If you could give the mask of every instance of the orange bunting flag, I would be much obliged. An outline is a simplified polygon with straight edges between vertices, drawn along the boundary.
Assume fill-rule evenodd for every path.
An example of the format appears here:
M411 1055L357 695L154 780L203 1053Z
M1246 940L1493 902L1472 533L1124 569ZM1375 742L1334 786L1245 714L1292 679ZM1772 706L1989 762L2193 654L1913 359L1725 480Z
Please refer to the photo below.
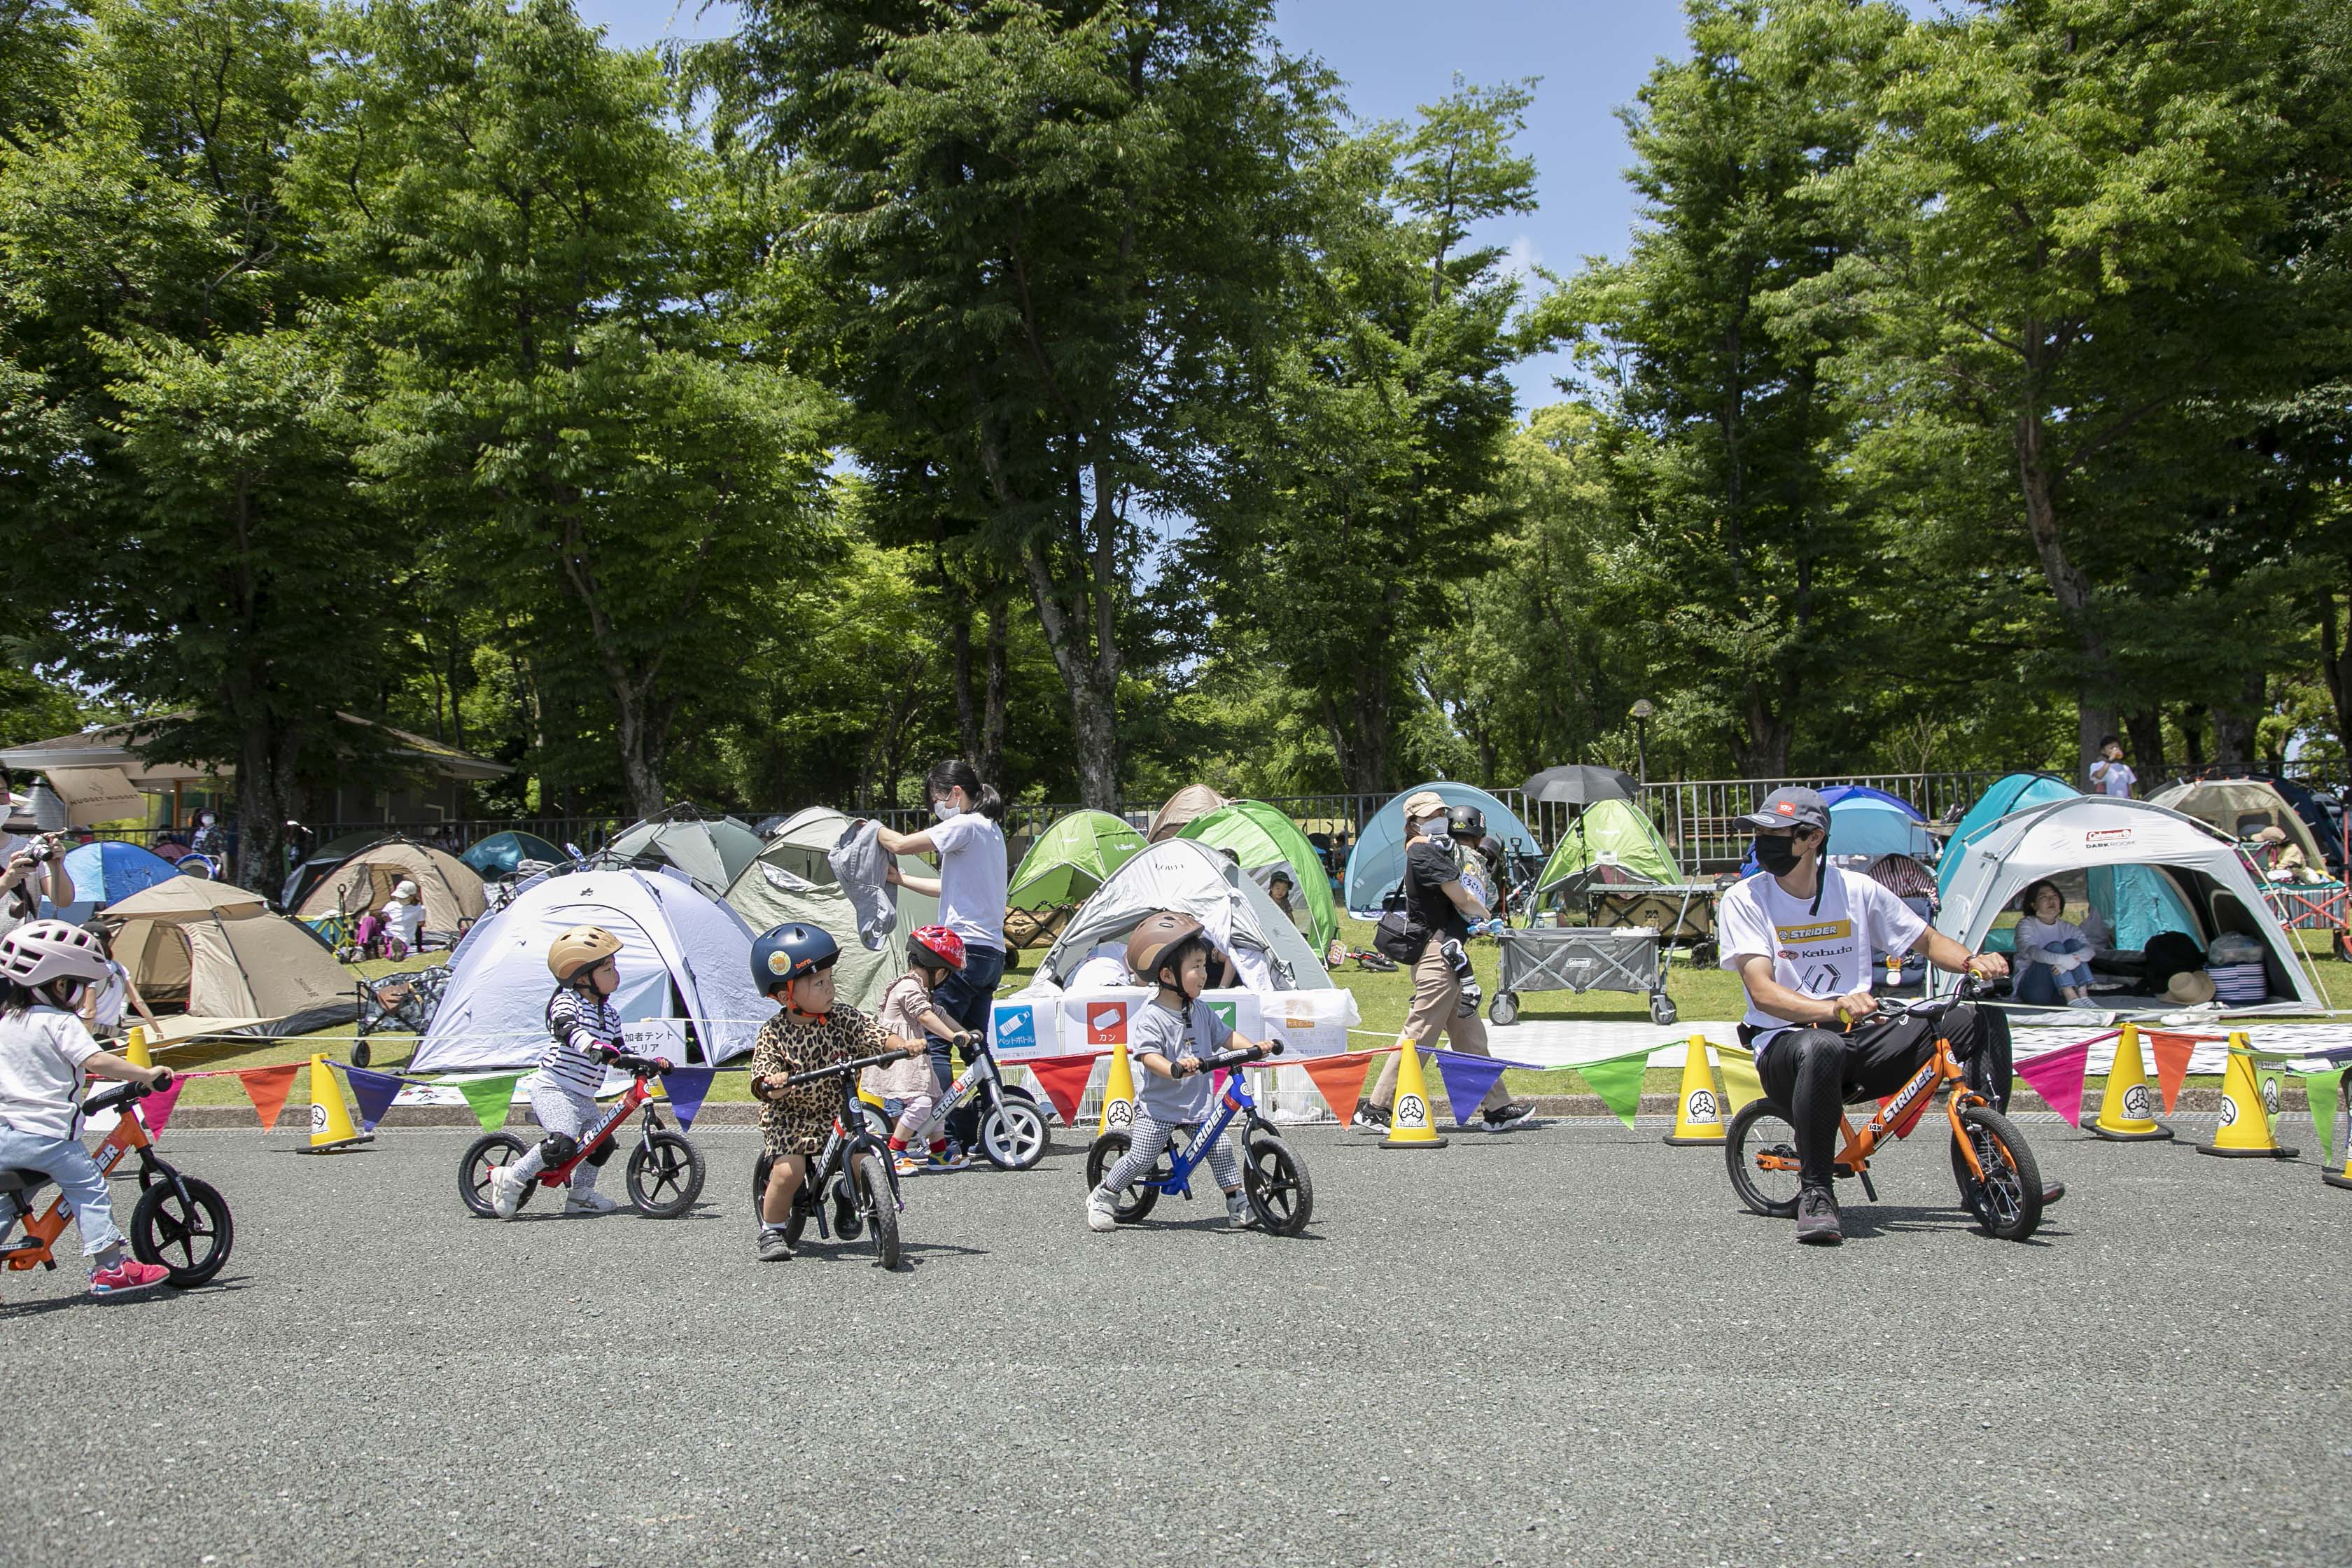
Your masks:
M1090 1052L1086 1054L1029 1060L1016 1064L1027 1068L1035 1083L1045 1092L1066 1126L1072 1126L1098 1054Z
M1345 1053L1301 1058L1299 1062L1343 1127L1351 1122L1367 1076L1373 1062L1385 1053L1376 1051Z
M307 1063L292 1063L275 1067L239 1070L235 1074L260 1117L262 1129L266 1131L274 1128L290 1093L295 1078Z
M2143 1030L2139 1037L2149 1043L2156 1062L2159 1089L2165 1112L2171 1112L2185 1079L2197 1042L2193 1037Z

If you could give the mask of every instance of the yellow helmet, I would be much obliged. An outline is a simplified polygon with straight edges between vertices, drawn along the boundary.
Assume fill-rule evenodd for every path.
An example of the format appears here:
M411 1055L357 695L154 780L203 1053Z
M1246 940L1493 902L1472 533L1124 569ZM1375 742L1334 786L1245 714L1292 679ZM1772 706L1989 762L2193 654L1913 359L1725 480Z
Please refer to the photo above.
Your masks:
M571 928L556 935L550 946L547 961L551 972L560 983L569 984L584 971L622 951L622 941L600 927L585 925Z

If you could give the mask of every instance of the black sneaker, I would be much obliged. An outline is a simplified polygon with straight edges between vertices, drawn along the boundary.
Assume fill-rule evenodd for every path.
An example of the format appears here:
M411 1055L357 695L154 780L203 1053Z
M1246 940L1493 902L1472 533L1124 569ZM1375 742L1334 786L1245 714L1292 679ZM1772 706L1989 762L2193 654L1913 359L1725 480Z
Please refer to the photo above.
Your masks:
M1499 1130L1518 1122L1529 1116L1534 1109L1530 1101L1516 1100L1484 1113L1484 1121L1490 1130Z
M1386 1132L1390 1124L1390 1116L1368 1100L1360 1100L1352 1117L1350 1125L1356 1128Z
M1832 1194L1825 1188L1805 1188L1801 1193L1797 1212L1796 1238L1801 1245L1835 1246L1843 1242L1843 1234L1837 1206Z
M2045 1207L2055 1205L2064 1197L2066 1191L2064 1183L2053 1182L2045 1184L2042 1196L2042 1201Z
M763 1226L760 1234L758 1252L760 1260L764 1262L792 1259L796 1255L793 1240L786 1233L785 1227L779 1226Z

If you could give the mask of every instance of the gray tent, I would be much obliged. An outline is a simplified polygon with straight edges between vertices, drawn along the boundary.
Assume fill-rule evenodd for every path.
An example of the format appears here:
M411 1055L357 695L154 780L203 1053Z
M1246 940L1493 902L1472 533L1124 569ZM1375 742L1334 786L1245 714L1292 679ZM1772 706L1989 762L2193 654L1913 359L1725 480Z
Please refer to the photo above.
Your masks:
M1213 942L1234 959L1246 984L1258 990L1333 989L1334 984L1307 939L1233 859L1196 839L1174 838L1152 844L1120 866L1077 911L1040 965L1040 976L1061 987L1098 944L1120 942L1147 914L1162 910L1181 910L1200 919Z
M702 819L667 816L642 822L622 832L606 846L606 852L626 861L647 860L677 868L712 899L720 899L761 850L761 840L750 827L731 818Z
M744 916L756 931L794 921L813 924L833 935L843 950L837 969L839 999L868 1013L877 1009L890 982L905 970L905 936L911 929L937 921L937 900L897 888L898 924L880 951L868 951L858 936L855 913L826 858L851 819L830 808L812 807L789 817L725 889L725 901ZM899 857L903 875L933 876L933 869L916 857Z

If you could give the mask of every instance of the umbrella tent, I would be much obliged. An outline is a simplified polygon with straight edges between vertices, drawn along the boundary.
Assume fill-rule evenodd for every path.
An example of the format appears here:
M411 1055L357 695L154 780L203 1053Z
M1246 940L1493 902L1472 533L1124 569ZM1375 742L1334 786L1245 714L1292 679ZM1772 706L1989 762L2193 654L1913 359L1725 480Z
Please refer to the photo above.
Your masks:
M75 847L63 856L63 866L74 887L77 904L103 907L177 876L173 863L137 845L117 840L100 840Z
M1265 892L1232 860L1199 840L1178 838L1151 845L1124 864L1078 911L1038 966L1038 979L1055 987L1066 987L1076 970L1101 944L1121 944L1143 917L1160 910L1181 910L1201 920L1213 942L1234 959L1244 984L1257 991L1330 990L1335 984L1305 934L1275 908Z
M2315 978L2268 906L2255 877L2234 843L2210 826L2153 803L2077 795L2010 813L1959 850L1944 889L1937 927L1973 951L1981 949L1994 923L2036 879L2052 879L2076 900L2085 900L2109 921L2117 950L2138 952L2159 931L2181 931L2204 948L2223 932L2242 933L2263 943L2269 1010L2315 1011L2326 1005Z
M357 1009L352 980L295 921L270 913L260 895L220 882L175 876L114 903L109 913L122 922L110 939L110 950L153 1008L163 1016L156 1043L167 1044L202 1035L241 1034L272 1037L301 1034L354 1018Z
M1124 863L1145 847L1145 837L1121 818L1100 810L1080 810L1058 817L1035 839L1015 869L1007 891L1008 909L1034 910L1082 902Z
M561 847L534 834L518 831L503 831L487 836L467 848L460 859L485 880L512 876L526 860L556 867L572 864L572 857Z
M1531 804L1539 803L1585 806L1605 800L1632 802L1638 798L1639 787L1633 777L1617 769L1591 764L1568 764L1547 768L1528 777L1521 786L1523 796Z
M1640 808L1625 800L1603 799L1591 805L1565 831L1538 876L1534 891L1538 898L1576 881L1599 867L1613 866L1633 874L1633 879L1667 885L1681 884L1684 876L1658 828Z
M1183 787L1169 797L1153 817L1145 836L1149 843L1156 844L1175 836L1192 819L1226 804L1225 797L1208 786L1196 784Z
M620 982L612 999L625 1023L676 1020L656 1031L646 1048L681 1063L718 1063L748 1052L758 1030L776 1009L752 984L750 965L753 932L738 911L703 896L686 877L674 871L614 868L536 879L469 932L452 958L452 974L411 1067L418 1072L522 1068L534 1064L550 1041L545 1014L555 987L545 959L554 935L574 925L598 925L621 939Z
M1538 838L1518 816L1488 792L1465 784L1439 780L1420 784L1395 796L1365 823L1351 851L1343 883L1345 909L1360 918L1376 919L1383 897L1400 883L1404 870L1404 825L1402 801L1422 791L1434 792L1450 807L1475 807L1484 815L1489 841L1514 854L1531 854L1538 847Z
M1270 888L1271 875L1277 868L1287 868L1292 884L1291 908L1281 910L1286 918L1302 910L1308 918L1308 933L1319 952L1338 935L1338 920L1328 876L1314 846L1287 814L1265 802L1241 799L1192 819L1178 835L1233 853L1239 866L1262 888Z
M2285 795L2268 780L2252 778L2183 781L2149 797L2152 804L2165 806L2208 823L2239 841L2252 838L2264 827L2274 826L2285 834L2287 843L2302 848L2306 866L2324 870L2329 864L2324 847Z
M425 911L423 934L444 942L454 941L463 924L479 919L486 906L482 879L470 867L446 852L402 838L383 838L363 847L313 884L309 893L288 911L300 921L320 920L338 913L354 917L382 909L399 881L412 880L419 889Z
M662 817L641 822L622 832L606 846L607 854L645 866L668 865L680 870L711 899L719 900L762 851L762 841L750 827L731 818Z
M830 808L812 807L790 816L725 891L725 900L756 932L795 921L814 925L832 934L842 950L836 971L838 996L843 1003L870 1013L877 1010L888 985L905 968L905 933L937 920L937 900L904 888L894 888L898 922L880 950L866 949L858 933L856 913L826 856L849 826L850 818ZM898 858L902 875L929 876L932 868L914 856Z

